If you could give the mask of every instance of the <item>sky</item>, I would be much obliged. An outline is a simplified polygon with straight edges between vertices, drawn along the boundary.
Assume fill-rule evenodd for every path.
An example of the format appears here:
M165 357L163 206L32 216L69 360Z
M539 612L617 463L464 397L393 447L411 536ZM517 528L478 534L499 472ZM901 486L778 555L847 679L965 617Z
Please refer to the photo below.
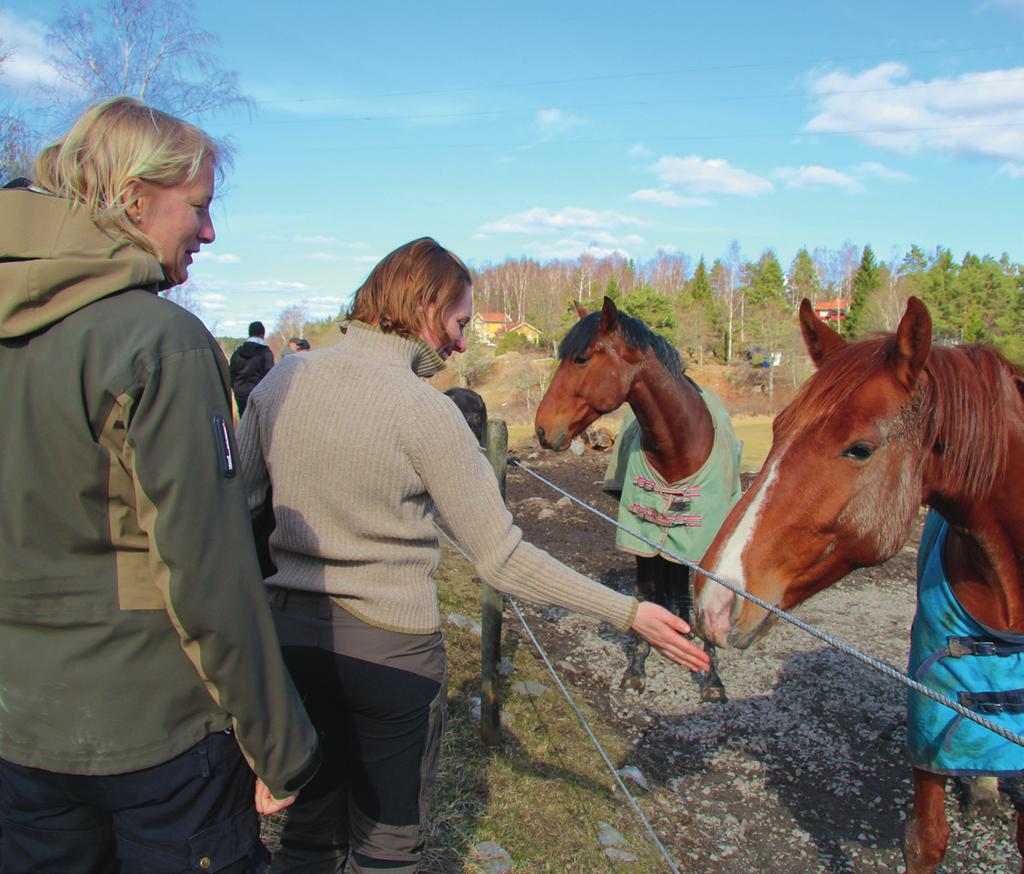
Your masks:
M900 260L912 244L1024 261L1024 0L725 3L521 0L506 4L455 2L264 2L221 0L193 7L194 26L216 35L219 63L235 73L256 108L192 119L235 148L235 161L213 207L217 238L193 263L189 291L207 325L219 336L241 336L254 318L272 328L284 308L299 305L312 318L335 317L381 256L411 239L430 234L476 268L525 255L540 260L617 253L643 262L661 250L714 261L735 241L748 261L771 247L786 268L800 247L871 246L879 261ZM0 102L31 108L37 84L52 79L44 34L64 3L0 0L0 38L15 55L0 70Z

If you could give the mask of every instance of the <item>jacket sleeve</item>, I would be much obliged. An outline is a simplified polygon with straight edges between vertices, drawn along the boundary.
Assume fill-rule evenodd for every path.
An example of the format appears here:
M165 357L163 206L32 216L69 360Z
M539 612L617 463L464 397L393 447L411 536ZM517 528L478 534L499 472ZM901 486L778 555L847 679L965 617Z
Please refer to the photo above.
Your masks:
M223 358L211 346L166 354L152 366L125 435L131 451L139 520L149 539L151 571L183 648L211 695L233 721L238 741L253 770L278 797L296 792L314 773L319 757L316 735L282 661L255 553L243 479L238 466Z
M456 540L468 551L480 576L498 590L541 604L554 604L605 620L625 631L635 619L638 602L580 574L542 550L526 542L501 497L493 471L455 405L438 392L436 397L424 394L426 402L419 410L411 410L407 419L416 424L407 435L404 446L427 491Z

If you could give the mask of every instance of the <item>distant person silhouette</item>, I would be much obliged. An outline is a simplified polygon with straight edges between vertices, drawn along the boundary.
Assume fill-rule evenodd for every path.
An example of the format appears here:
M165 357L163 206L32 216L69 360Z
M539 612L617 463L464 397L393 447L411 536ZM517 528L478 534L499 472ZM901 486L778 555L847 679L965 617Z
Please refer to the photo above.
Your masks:
M232 353L229 366L232 389L237 403L239 419L243 415L249 394L274 365L274 357L265 340L265 327L261 321L253 321L248 328L249 338Z

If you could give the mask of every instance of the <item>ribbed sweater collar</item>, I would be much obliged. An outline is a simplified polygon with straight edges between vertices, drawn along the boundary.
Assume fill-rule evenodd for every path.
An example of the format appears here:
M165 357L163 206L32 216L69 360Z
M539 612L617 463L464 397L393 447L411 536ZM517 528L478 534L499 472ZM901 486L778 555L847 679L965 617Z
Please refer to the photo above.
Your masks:
M376 326L354 320L341 323L341 329L345 336L345 343L358 353L373 357L407 361L411 370L419 377L430 378L445 368L445 362L437 352L420 338L407 335L391 333L385 334Z

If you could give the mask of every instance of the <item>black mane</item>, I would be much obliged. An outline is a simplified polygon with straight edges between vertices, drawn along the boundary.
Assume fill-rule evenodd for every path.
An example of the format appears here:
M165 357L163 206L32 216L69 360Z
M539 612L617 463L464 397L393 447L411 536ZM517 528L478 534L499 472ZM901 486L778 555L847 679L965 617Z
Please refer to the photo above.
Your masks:
M620 311L618 315L618 326L628 348L645 350L652 347L656 357L673 377L683 379L685 368L676 349L663 338L656 334L643 322ZM559 359L563 360L585 354L597 333L601 312L593 312L582 318L573 326L560 343L558 351Z

